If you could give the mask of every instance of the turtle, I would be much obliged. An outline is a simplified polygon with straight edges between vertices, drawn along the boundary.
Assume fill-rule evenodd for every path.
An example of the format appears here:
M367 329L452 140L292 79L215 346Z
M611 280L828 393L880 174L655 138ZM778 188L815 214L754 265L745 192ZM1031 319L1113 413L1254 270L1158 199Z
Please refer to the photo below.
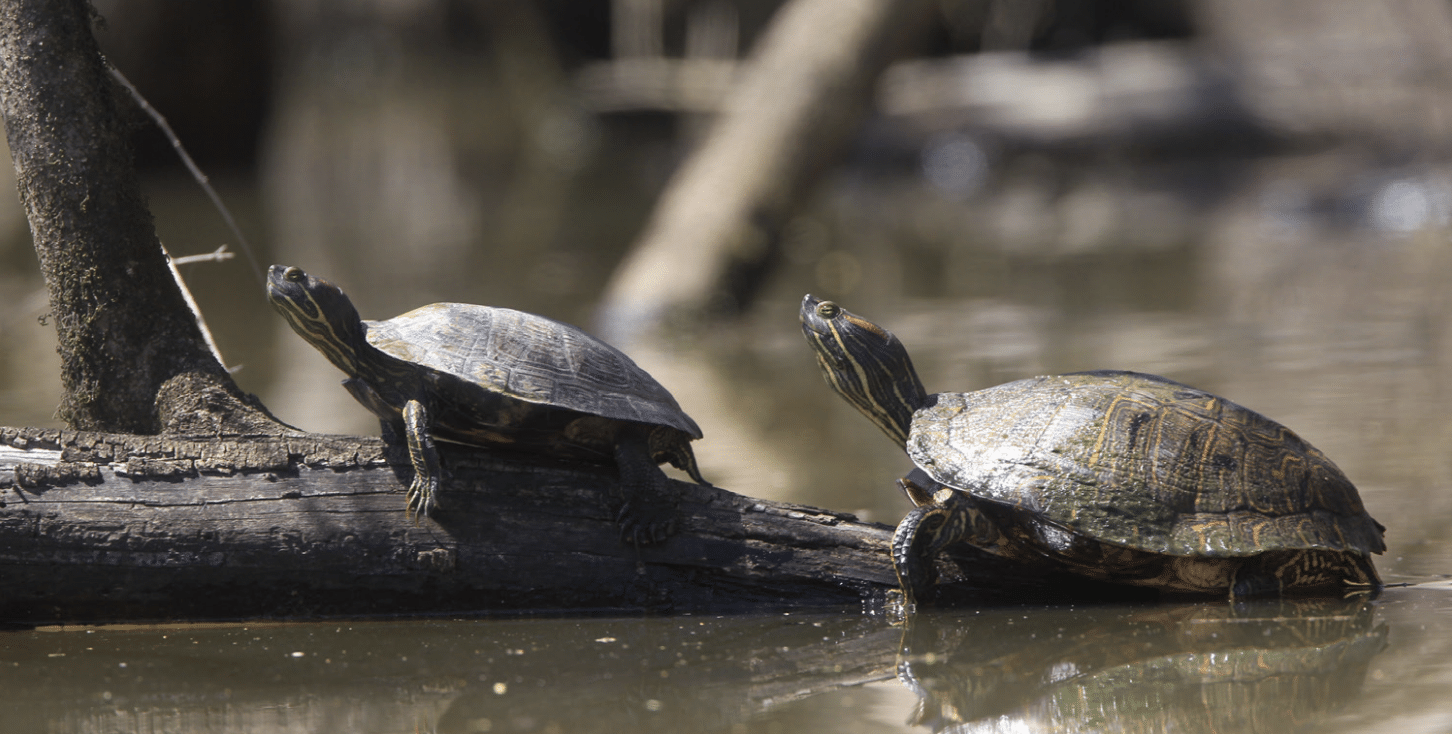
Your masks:
M970 393L926 393L903 344L892 333L834 303L806 295L800 310L801 326L828 384L906 451L916 468L898 484L916 506L897 526L890 550L906 604L932 600L936 553L953 543L965 543L1001 557L1103 581L1149 587L1165 592L1238 598L1375 591L1382 584L1369 555L1385 551L1384 528L1367 513L1354 485L1333 462L1287 427L1233 402L1163 377L1128 371L1097 371L1028 378Z
M341 288L295 267L273 265L268 272L267 297L293 329L348 376L342 383L350 394L381 420L385 441L405 444L415 473L407 492L406 513L413 522L438 510L441 468L434 440L550 455L618 466L622 498L617 520L624 539L640 544L661 542L673 531L675 508L660 462L669 462L706 487L689 442L703 437L700 429L665 388L619 350L571 325L512 309L457 303L434 303L384 321L364 321Z

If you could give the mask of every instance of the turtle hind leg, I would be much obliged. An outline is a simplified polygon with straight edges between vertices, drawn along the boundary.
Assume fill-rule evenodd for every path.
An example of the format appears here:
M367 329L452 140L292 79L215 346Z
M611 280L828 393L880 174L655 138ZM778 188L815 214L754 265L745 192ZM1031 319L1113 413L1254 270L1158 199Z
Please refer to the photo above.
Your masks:
M983 546L991 545L998 537L997 527L981 513L974 502L961 492L942 487L933 496L933 501L915 508L899 524L894 534L891 548L894 567L908 608L922 602L931 602L933 586L937 579L936 558L940 551L952 544L962 542Z
M666 462L688 474L695 483L709 487L714 485L704 479L700 472L691 444L692 436L671 426L657 425L644 430L648 450L653 463Z
M714 486L702 477L692 449L687 439L681 438L669 451L666 458L672 465L688 474L695 483L708 487Z
M1252 599L1264 599L1282 596L1284 592L1283 586L1272 569L1244 566L1234 574L1228 597L1233 601Z
M403 419L408 451L415 473L406 495L406 511L408 518L417 525L420 516L432 514L439 506L436 498L441 478L441 466L435 444L428 432L429 422L428 411L419 400L411 400L404 406Z
M683 441L669 459L670 463L688 474L697 484L709 487L714 486L702 477L692 450L689 444Z
M674 533L677 513L677 497L669 486L669 480L651 456L645 430L627 428L618 434L614 451L619 474L620 507L616 520L623 541L637 545L655 544L663 541Z
M1230 590L1231 600L1290 595L1338 595L1348 593L1376 593L1382 585L1374 566L1365 554L1350 552L1300 550L1296 551L1267 552L1247 559L1234 573Z

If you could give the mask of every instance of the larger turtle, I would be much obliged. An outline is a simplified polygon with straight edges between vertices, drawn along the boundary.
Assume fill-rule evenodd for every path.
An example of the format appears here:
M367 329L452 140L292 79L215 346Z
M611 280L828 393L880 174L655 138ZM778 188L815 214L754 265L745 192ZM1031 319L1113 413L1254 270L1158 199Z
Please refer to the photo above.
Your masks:
M1098 579L1181 592L1241 596L1338 593L1350 588L1375 589L1381 584L1369 554L1384 552L1383 527L1368 515L1354 486L1329 459L1286 427L1235 403L1162 377L1131 372L1103 371L1026 379L975 392L927 394L902 343L888 331L836 305L808 295L800 308L801 326L828 383L905 449L918 468L899 484L917 506L900 524L893 538L893 561L908 602L928 598L935 579L934 555L949 544L965 542L993 553Z
M406 497L409 517L434 512L442 472L433 437L458 443L556 455L617 465L623 497L618 517L623 537L641 544L661 541L672 531L674 508L659 462L668 461L704 485L689 442L703 433L666 390L622 352L570 325L516 310L455 303L433 303L385 321L363 321L341 288L292 266L272 265L268 277L268 298L294 330L348 376L343 387L381 420L386 440L405 440L415 473Z

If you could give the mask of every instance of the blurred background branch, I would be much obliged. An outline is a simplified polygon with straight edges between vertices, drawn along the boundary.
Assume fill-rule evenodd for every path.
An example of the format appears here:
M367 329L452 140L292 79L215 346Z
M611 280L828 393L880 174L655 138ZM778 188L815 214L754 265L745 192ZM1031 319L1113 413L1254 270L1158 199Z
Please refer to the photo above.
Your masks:
M931 10L930 2L878 0L791 0L779 10L740 73L740 82L722 96L720 110L709 131L672 177L635 245L618 267L604 293L597 321L607 338L629 343L673 317L699 315L704 311L739 312L750 305L764 275L778 255L781 230L829 161L836 159L869 110L874 83L880 71L903 50L905 42L920 40ZM661 63L646 47L614 64ZM680 90L691 88L686 73L707 67L681 66ZM666 95L663 104L690 98L689 94ZM689 38L709 38L702 23L703 30Z

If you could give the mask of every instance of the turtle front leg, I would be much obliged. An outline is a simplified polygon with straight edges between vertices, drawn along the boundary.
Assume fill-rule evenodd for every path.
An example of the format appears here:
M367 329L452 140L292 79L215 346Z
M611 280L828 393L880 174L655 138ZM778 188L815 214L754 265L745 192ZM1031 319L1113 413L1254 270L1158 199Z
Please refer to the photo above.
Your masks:
M939 552L953 543L965 542L987 548L997 541L999 533L996 525L982 514L973 501L961 492L946 488L941 488L931 495L932 501L915 508L897 526L891 547L894 566L904 596L905 608L911 610L917 603L931 599L933 586L937 579L936 558ZM898 483L912 497L928 496L925 490L905 479Z
M406 511L410 520L417 524L421 515L429 515L440 506L435 498L440 484L441 468L435 443L428 432L430 421L427 408L418 400L409 400L402 411L408 451L415 474L406 495Z
M415 474L406 495L406 514L414 524L418 523L420 515L429 515L440 506L435 497L440 481L441 469L435 444L429 433L431 419L428 410L419 399L409 400L402 410L400 426L399 416L368 382L357 377L342 381L343 386L356 400L380 418L383 440L390 444L405 443ZM403 436L397 435L401 427Z
M650 455L647 432L644 428L626 428L616 439L615 458L619 473L619 489L622 501L616 520L623 541L637 545L655 544L663 541L675 532L677 501L675 492L670 489L668 478Z

